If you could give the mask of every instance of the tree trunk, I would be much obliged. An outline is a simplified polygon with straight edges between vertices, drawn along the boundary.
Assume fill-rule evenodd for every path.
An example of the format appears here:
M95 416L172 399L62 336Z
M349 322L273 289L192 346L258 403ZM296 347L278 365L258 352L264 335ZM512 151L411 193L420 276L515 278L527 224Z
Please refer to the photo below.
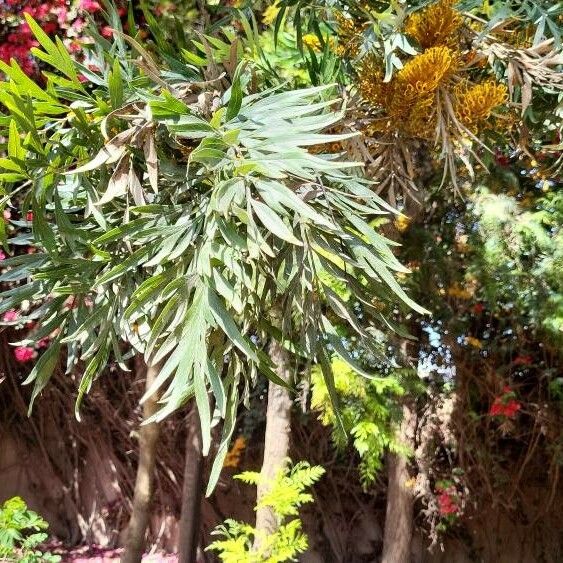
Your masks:
M411 556L411 544L413 529L413 508L414 500L413 487L409 485L410 476L409 471L409 460L405 455L390 453L388 457L388 479L387 502L382 559L380 563L409 563ZM414 409L404 404L403 409L403 419L397 435L400 443L414 450L414 441L416 422L416 413Z
M291 413L292 402L288 389L273 383L269 382L263 464L260 475L260 481L257 488L257 502L270 490L270 482L279 470L284 466L289 455L289 448ZM270 356L274 364L276 374L285 381L289 383L291 376L289 353L276 340L272 340L270 347ZM256 543L259 544L261 536L266 536L276 531L279 525L278 521L271 507L262 507L257 509L256 522Z
M152 423L147 425L141 425L139 429L139 460L134 491L132 512L126 533L125 550L121 559L122 563L137 563L141 561L145 546L145 537L150 517L150 506L153 489L154 472L156 457L156 449L159 433L159 427L157 423ZM150 387L159 373L159 366L147 366L139 355L135 360L135 366L138 371L145 374L146 382L146 390ZM155 394L147 399L143 405L143 420L149 419L158 409L158 396Z
M179 547L179 563L195 563L197 559L197 551L199 540L203 477L202 479L203 467L202 441L200 422L195 402L187 420L188 432L187 433L181 509Z

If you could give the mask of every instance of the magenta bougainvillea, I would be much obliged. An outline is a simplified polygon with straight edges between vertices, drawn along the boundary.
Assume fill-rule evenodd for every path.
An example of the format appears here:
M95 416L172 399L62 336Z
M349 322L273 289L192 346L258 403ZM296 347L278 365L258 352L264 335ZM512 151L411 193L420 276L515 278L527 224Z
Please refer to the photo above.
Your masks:
M39 67L37 62L31 54L31 49L38 45L24 19L24 13L31 15L48 35L59 35L70 52L79 58L83 59L83 48L88 42L83 35L86 27L86 15L95 16L102 10L101 3L95 0L0 0L0 60L8 64L11 59L15 59L24 71L31 76L38 75ZM109 27L102 22L100 17L100 33L107 37L112 33ZM118 10L122 18L126 16L126 9L122 7Z
M25 346L21 346L14 349L14 355L16 360L21 363L25 363L31 361L35 358L37 354L34 348L29 347Z

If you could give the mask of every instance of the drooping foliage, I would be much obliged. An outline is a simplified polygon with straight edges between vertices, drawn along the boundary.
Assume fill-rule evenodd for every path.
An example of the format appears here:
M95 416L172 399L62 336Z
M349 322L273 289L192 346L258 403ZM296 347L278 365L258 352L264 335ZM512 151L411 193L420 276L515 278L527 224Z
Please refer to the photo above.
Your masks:
M24 235L37 249L36 254L12 256L3 262L9 269L2 279L20 283L2 293L1 313L26 300L39 303L26 318L37 321L37 329L28 336L29 342L57 332L50 346L40 357L25 383L34 383L32 403L46 385L64 347L68 372L83 364L76 409L111 357L122 363L129 353L122 343L131 345L151 362L166 360L151 392L163 387L162 408L155 418L159 420L195 397L202 422L205 453L209 450L212 417L226 418L214 482L231 436L239 395L246 397L259 372L282 385L262 347L268 338L280 339L299 358L320 361L329 388L334 389L327 346L334 350L354 369L361 370L341 342L327 310L352 328L372 355L382 355L372 331L386 322L375 302L400 301L423 312L401 289L392 272L406 272L390 250L391 243L371 228L369 221L393 210L371 190L369 182L347 171L356 165L325 154L311 154L306 148L351 137L351 133L330 136L321 132L343 118L326 86L301 90L248 93L250 75L238 61L236 40L223 66L230 79L219 73L225 43L215 42L206 62L186 51L183 62L167 68L134 39L125 37L118 29L113 45L98 37L93 50L99 71L88 71L86 83L79 76L86 70L72 59L59 39L51 40L30 16L26 19L42 48L33 50L36 56L59 72L46 72L47 87L41 88L25 75L15 61L0 68L7 76L0 93L0 100L9 114L1 119L7 139L7 158L1 161L7 202L16 198L29 213L31 231ZM362 308L363 322L324 281L323 272L350 286ZM273 327L272 309L283 311L282 325ZM110 10L111 25L120 28L118 13ZM209 405L208 390L214 395L213 407Z

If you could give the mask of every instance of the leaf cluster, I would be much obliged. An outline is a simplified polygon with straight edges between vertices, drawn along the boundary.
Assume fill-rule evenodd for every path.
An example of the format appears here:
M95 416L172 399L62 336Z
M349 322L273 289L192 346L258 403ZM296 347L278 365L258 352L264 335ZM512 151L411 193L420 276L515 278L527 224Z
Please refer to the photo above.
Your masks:
M48 536L45 532L49 525L43 518L33 511L29 510L25 502L19 497L14 497L5 501L0 508L0 557L2 561L26 563L56 563L61 560L60 556L53 555L49 553L44 553L37 547L46 540Z

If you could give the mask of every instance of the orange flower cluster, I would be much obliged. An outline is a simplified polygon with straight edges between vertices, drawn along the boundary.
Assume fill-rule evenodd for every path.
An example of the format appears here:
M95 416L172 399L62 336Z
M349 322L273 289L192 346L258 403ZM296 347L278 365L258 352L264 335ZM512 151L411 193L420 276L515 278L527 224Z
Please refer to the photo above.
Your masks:
M508 97L506 86L498 83L492 79L481 83L470 86L466 84L459 85L455 90L456 108L458 118L469 130L475 130L488 119L495 108L505 103Z
M405 96L423 96L432 93L452 75L457 68L458 62L458 54L453 50L448 47L441 46L430 48L408 61L403 68L397 73L397 80L405 89Z
M223 467L237 468L239 466L242 454L246 446L246 439L242 436L238 436L232 446L232 447L226 456L223 465Z
M409 60L390 82L384 83L379 61L372 57L366 57L359 70L359 90L364 100L376 107L383 109L388 122L381 129L399 128L408 133L423 137L431 136L433 128L432 117L435 95L438 88L448 82L457 69L459 62L459 54L446 46L431 48Z
M459 32L462 26L463 22L461 15L454 8L455 0L439 0L438 2L422 10L415 12L407 18L405 25L405 33L417 41L423 49L427 49L437 46L448 46L455 49L459 42Z
M475 131L487 121L494 109L507 100L507 88L493 80L471 85L466 81L460 82L459 70L462 65L462 56L458 48L463 21L461 14L454 9L454 0L440 0L434 4L409 16L405 25L405 32L417 41L424 51L407 61L402 69L397 72L390 82L384 82L381 61L372 54L364 58L358 70L358 90L363 99L383 114L383 118L370 126L368 133L396 130L415 137L429 139L435 136L438 120L437 107L439 100L437 94L440 89L444 89L444 95L450 97L458 121L471 131ZM345 19L350 31L354 28L353 20Z

